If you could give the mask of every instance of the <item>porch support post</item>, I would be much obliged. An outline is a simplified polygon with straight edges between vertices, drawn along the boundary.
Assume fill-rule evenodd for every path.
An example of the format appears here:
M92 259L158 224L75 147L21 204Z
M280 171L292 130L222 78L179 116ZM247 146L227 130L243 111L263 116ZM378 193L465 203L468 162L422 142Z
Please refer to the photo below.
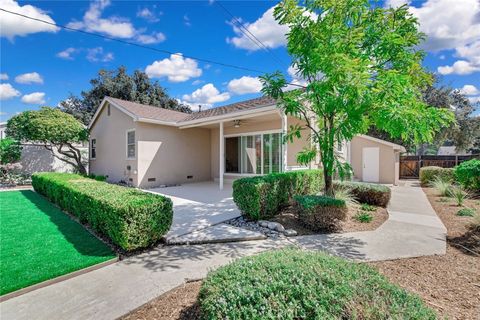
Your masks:
M287 160L287 155L288 143L283 143L282 144L282 148L283 166L282 171L286 173L288 165ZM287 118L286 114L282 111L281 115L282 121L282 142L283 142L283 138L287 133Z
M224 126L223 122L220 122L219 125L220 126L219 133L219 182L219 186L220 190L223 190L224 184L224 180L223 182L224 176L224 162L225 164L224 155L225 157L224 150Z

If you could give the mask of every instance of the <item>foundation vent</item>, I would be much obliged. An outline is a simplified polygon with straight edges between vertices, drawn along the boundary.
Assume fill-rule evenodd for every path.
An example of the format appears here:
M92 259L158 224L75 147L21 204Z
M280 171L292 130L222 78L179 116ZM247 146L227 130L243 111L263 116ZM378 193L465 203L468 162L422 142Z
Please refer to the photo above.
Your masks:
M156 180L156 178L148 178L148 182L155 182Z

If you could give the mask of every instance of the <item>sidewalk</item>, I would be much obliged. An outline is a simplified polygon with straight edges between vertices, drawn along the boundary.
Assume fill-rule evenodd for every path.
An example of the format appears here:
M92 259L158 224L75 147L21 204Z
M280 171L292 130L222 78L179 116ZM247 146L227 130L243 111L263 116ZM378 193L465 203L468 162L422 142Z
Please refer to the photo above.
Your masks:
M297 237L289 240L266 240L230 243L184 246L173 246L161 247L106 267L48 287L43 288L9 300L0 304L0 316L1 320L12 319L114 319L136 308L167 291L183 283L185 279L203 278L209 270L224 264L236 258L287 245L295 244L308 249L327 250L337 255L357 260L383 260L439 254L444 254L446 249L445 237L446 229L433 210L421 188L412 186L393 187L391 202L388 209L390 215L388 220L375 231Z

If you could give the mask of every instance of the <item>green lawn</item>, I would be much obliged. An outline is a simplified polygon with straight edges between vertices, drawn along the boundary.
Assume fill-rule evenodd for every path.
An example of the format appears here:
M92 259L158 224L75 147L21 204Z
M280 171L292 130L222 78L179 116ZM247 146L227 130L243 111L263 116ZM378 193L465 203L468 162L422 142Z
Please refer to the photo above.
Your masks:
M10 191L0 192L0 294L4 294L96 264L116 257L109 247L85 230L83 226L72 219L48 201L33 191L27 190L23 191Z

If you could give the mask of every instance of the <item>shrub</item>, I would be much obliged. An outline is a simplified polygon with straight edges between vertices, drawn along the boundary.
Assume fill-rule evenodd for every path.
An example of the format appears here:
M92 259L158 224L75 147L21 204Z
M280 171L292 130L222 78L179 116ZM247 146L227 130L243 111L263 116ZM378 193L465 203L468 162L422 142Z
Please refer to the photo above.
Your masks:
M358 213L353 217L359 222L364 223L368 223L372 221L373 220L373 216L368 212L362 211Z
M467 216L472 217L476 214L475 213L474 209L468 208L463 208L459 210L456 215L459 216Z
M450 194L452 187L452 183L448 181L443 180L443 178L439 176L438 175L433 181L430 186L436 189L438 193L442 196L447 196Z
M0 164L4 165L7 164L14 163L20 161L21 157L22 147L19 141L15 140L11 138L7 137L8 138L0 139Z
M368 204L363 203L365 204L361 204L360 209L363 211L375 211L376 209L376 207Z
M325 253L288 248L271 251L240 259L209 273L200 290L199 303L203 319L380 319L437 319L434 311L425 306L419 297L392 283L370 266L331 256Z
M389 187L382 185L369 183L357 182L339 181L335 181L334 184L335 188L348 188L352 193L358 202L377 206L386 207L390 199L391 195L391 191Z
M465 200L468 199L469 195L468 192L467 192L460 187L452 187L450 191L450 195L455 201L458 207L459 206L463 206Z
M348 210L344 200L332 198L331 197L316 195L306 195L302 196L295 196L295 206L299 221L308 228L314 231L325 230L337 230L339 227L339 222L345 220Z
M113 243L127 251L152 245L164 236L171 226L173 213L171 199L162 196L133 189L94 180L74 174L58 173L37 173L32 176L32 184L36 192L43 195L61 208L75 216L83 223L87 222L96 231L109 237Z
M473 160L466 161L458 165L455 169L455 175L458 182L465 188L477 193L480 193L480 159L471 159Z
M420 182L422 186L426 187L430 186L433 181L437 178L439 178L446 182L454 182L455 178L454 169L452 168L443 168L435 166L428 166L426 167L422 167L419 174Z
M251 219L256 220L268 218L273 216L278 213L281 208L287 206L292 202L294 195L315 194L321 191L323 186L323 172L320 170L303 170L301 171L295 171L271 174L263 176L244 178L235 180L233 184L233 199L243 215Z
M358 205L358 202L356 198L352 192L349 188L340 188L336 190L335 191L335 196L333 196L337 199L343 200L346 204L346 205L350 207L351 206Z
M106 181L108 176L102 175L98 175L91 173L86 176L91 179L98 180L96 181L101 181L105 182Z

